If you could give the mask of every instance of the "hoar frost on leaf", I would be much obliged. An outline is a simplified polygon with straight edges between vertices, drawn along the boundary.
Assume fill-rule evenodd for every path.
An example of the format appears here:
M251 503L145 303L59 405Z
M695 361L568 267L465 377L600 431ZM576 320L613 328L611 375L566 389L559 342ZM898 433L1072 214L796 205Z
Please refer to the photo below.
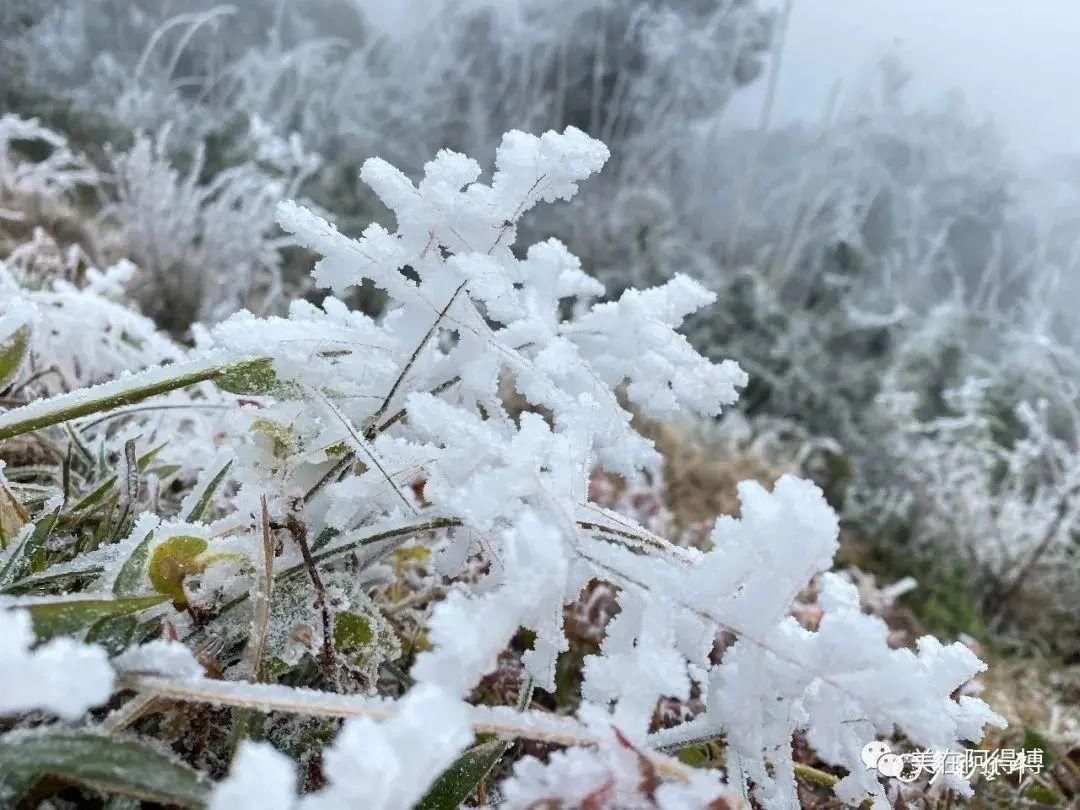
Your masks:
M263 744L246 742L241 746L228 777L216 787L210 801L210 810L263 810L268 807L283 810L333 810L344 807L362 807L372 810L409 810L426 792L432 783L474 739L465 705L434 687L418 686L400 703L400 711L391 719L379 722L366 718L347 720L332 746L324 754L324 770L329 783L325 789L299 799L295 795L297 779L292 761Z
M595 748L579 747L553 753L545 762L529 755L515 763L512 775L501 784L507 810L524 810L537 807L595 808L601 810L698 810L702 808L724 808L738 806L726 802L732 796L715 771L687 769L684 779L662 782L655 764L646 755L646 751L629 742L610 722L609 718L594 707L583 712L599 741Z
M145 644L128 648L111 661L113 665L118 671L126 673L153 674L182 679L201 678L205 669L195 658L190 649L181 643L162 639L156 639Z

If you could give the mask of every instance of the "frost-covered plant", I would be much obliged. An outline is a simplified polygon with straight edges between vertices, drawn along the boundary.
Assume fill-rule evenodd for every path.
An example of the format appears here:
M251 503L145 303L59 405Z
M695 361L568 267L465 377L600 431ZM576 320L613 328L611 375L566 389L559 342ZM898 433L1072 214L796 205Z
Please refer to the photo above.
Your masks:
M298 137L281 138L256 119L249 124L253 158L203 179L203 147L196 146L186 171L177 170L166 149L168 131L162 131L155 139L139 133L128 150L112 150L108 175L100 172L85 157L72 150L65 138L34 121L7 115L0 119L0 218L27 233L40 223L53 225L42 206L69 201L78 189L93 189L101 202L101 211L67 212L67 219L76 220L75 231L64 221L56 229L85 253L104 253L134 261L142 268L131 287L146 313L178 334L184 332L195 320L216 321L244 305L262 312L276 307L282 295L280 237L274 218L275 206L285 197L296 197L302 183L319 164L316 157L305 151ZM25 153L29 148L40 158L32 160ZM24 255L33 250L14 248Z
M27 84L40 93L67 92L79 108L110 114L130 130L156 130L171 121L189 143L203 139L233 113L256 114L283 133L297 129L316 150L334 160L365 158L375 150L414 167L429 154L432 140L475 150L492 150L510 122L536 129L572 124L614 141L655 129L668 121L702 117L722 107L735 88L753 80L761 71L761 54L768 44L772 17L751 0L720 4L692 2L668 5L651 0L516 1L494 4L484 0L346 4L318 0L302 8L265 0L232 5L196 0L179 9L170 5L93 0L82 3L64 2L28 15L28 26L11 33L11 50L24 57Z
M1029 628L1044 622L1055 626L1054 646L1071 652L1074 626L1072 606L1080 596L1077 573L1080 544L1080 451L1077 444L1079 422L1075 407L1075 389L1052 402L997 403L992 380L968 378L962 386L944 391L947 413L919 419L917 394L894 392L882 398L890 420L901 427L887 436L893 444L892 455L900 460L899 477L904 484L885 493L905 493L885 514L907 514L912 526L911 550L946 565L961 563L978 583L992 615L1025 616ZM871 502L880 509L888 494Z
M1019 322L1021 331L1035 325L1027 291L1030 281L1047 275L1047 267L1026 263L1027 214L1015 204L1016 183L993 130L974 121L961 105L945 103L920 109L904 102L895 63L886 62L881 72L884 92L863 94L819 127L796 123L767 132L713 130L680 155L679 173L690 202L681 223L683 243L696 246L702 281L731 304L716 317L694 323L690 337L697 346L738 357L756 381L743 404L755 411L801 420L806 428L835 437L854 453L867 432L859 417L869 410L883 374L909 334L924 330L943 301L961 329L966 318L1000 315Z
M617 156L607 173L570 208L537 216L535 233L555 233L603 272L623 266L631 276L649 257L638 257L636 223L608 216L599 203L613 193L641 192L676 204L676 216L685 215L670 167L691 142L698 142L735 92L760 75L774 16L754 0L665 4L650 0L512 0L417 0L411 3L345 3L323 0L299 6L267 0L228 5L206 0L174 5L91 0L61 3L28 16L29 25L11 32L10 50L25 63L19 72L30 94L58 100L63 111L105 118L116 131L92 139L121 142L135 132L171 129L168 158L185 162L205 147L207 175L257 159L262 140L248 122L257 118L263 131L284 142L297 134L323 161L304 193L335 214L343 230L363 226L380 212L376 199L353 185L357 167L374 153L413 173L442 145L489 159L508 127L537 131L573 125L612 145ZM621 245L615 255L606 255L607 244ZM641 286L642 277L616 287ZM79 118L75 128L92 129ZM617 210L636 207L632 199Z
M296 241L319 254L315 280L340 295L362 282L377 285L389 302L378 319L349 309L340 298L293 302L288 319L238 314L197 334L198 350L180 361L0 414L2 440L207 380L237 395L225 429L183 439L218 449L179 508L141 514L124 537L89 545L52 534L45 516L26 523L0 554L1 607L25 608L46 629L85 627L85 618L137 616L125 632L94 630L112 648L119 685L138 693L105 721L121 729L155 708L153 697L241 708L236 734L247 736L252 712L271 714L259 727L276 746L296 752L306 735L286 714L349 718L323 757L326 787L302 786L292 762L261 744L242 742L230 773L208 796L211 807L409 807L449 765L488 770L515 735L568 747L546 761L523 757L499 789L508 807L555 805L676 808L737 806L749 792L768 808L797 807L792 742L800 731L825 762L848 770L835 789L843 801L888 806L883 787L859 759L866 741L900 731L920 747L953 748L1000 721L982 701L957 691L984 666L968 648L920 638L917 651L890 648L885 623L862 612L855 587L828 572L837 546L837 519L816 486L788 475L769 491L754 482L740 486L741 517L717 519L706 551L678 546L589 499L593 466L627 477L656 460L652 444L634 430L625 403L656 419L685 411L711 417L734 402L747 377L734 362L710 363L675 328L714 297L687 276L599 303L603 289L559 241L514 250L520 219L539 203L568 199L609 157L603 144L569 127L537 137L511 131L503 138L489 185L474 160L440 151L417 184L382 159L367 160L361 176L395 215L395 230L372 224L355 240L299 204L281 205L278 219ZM617 589L618 614L609 622L599 652L586 658L577 717L559 717L529 707L533 687L554 692L557 664L568 647L562 612L595 580ZM517 707L480 704L474 690L525 630L530 640L519 653L525 674ZM667 754L697 740L725 738L725 772L692 769ZM705 710L685 723L658 728L653 715L661 698L687 699L700 694ZM815 631L790 616L798 594L820 573L822 615ZM407 631L425 638L400 669L393 633ZM31 596L62 576L79 578L83 590L64 596ZM183 639L220 678L203 677L173 639ZM527 404L515 417L503 404L507 385ZM183 787L206 799L205 785L189 773ZM464 752L476 732L499 735ZM160 630L166 640L135 646Z
M0 294L5 298L0 318L0 347L6 363L0 373L0 389L29 387L29 393L38 396L59 393L101 382L128 372L180 359L183 354L181 347L159 333L153 322L118 302L137 269L129 262L122 262L103 271L79 266L62 269L78 270L79 282L70 276L34 278L36 251L17 251L5 262L0 260Z
M83 156L76 153L61 134L43 126L35 119L28 119L13 115L0 116L0 259L22 243L39 240L38 229L43 227L54 232L65 245L78 244L83 252L96 253L96 236L92 228L88 228L78 208L79 199L97 190L101 180L99 173Z
M205 183L201 178L204 151L199 146L190 168L184 174L172 166L165 148L167 133L155 139L139 134L131 150L113 156L116 197L103 211L119 230L127 253L142 269L141 286L134 291L150 315L172 331L183 332L194 321L216 321L244 306L261 311L272 309L282 293L280 243L273 212L287 191L286 183L265 173L253 163L243 163L224 170ZM264 136L261 140L260 154L302 177L307 165L301 148Z
M55 199L69 195L80 186L93 186L99 182L98 174L85 159L72 150L63 136L32 119L25 119L15 115L0 116L0 219L20 219L19 211L13 210L13 203L21 198L36 197ZM17 151L20 143L25 150L30 145L45 154L41 160L32 160Z

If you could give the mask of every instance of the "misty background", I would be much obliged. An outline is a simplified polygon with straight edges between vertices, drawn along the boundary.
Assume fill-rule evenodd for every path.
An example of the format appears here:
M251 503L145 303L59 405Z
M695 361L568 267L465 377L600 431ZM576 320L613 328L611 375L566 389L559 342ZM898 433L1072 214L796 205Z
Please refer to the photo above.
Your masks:
M787 30L783 70L777 90L774 119L778 123L799 119L812 120L824 115L836 85L847 94L863 82L875 63L887 53L894 53L912 70L911 94L924 103L947 93L960 93L974 116L990 116L1002 134L1012 155L1028 164L1039 164L1052 157L1077 153L1080 111L1073 99L1080 79L1080 61L1075 44L1080 40L1080 6L1065 0L992 0L986 3L979 0L883 0L874 3L857 0L795 0ZM734 121L757 122L765 87L758 85L734 98L729 111Z
M1080 572L1080 329L1080 163L1074 149L1080 8L1068 2L773 0L411 0L257 0L231 5L199 0L15 0L0 7L0 104L9 126L0 146L11 165L74 153L92 169L49 205L11 184L1 194L0 256L45 238L84 257L60 272L127 259L140 269L123 294L175 338L191 342L200 328L238 310L280 313L292 297L323 298L308 276L312 257L284 240L274 218L278 200L299 198L352 234L388 215L357 179L362 161L377 154L415 179L438 148L458 149L488 167L504 131L578 127L608 144L613 158L570 205L536 213L523 224L522 244L557 235L613 295L687 272L717 293L717 304L693 321L687 337L711 358L735 358L751 376L738 413L700 429L703 449L737 444L758 454L779 453L824 486L865 566L917 577L943 633L995 634L1076 657ZM362 289L351 302L377 317L382 304L376 290ZM53 134L27 129L30 118Z

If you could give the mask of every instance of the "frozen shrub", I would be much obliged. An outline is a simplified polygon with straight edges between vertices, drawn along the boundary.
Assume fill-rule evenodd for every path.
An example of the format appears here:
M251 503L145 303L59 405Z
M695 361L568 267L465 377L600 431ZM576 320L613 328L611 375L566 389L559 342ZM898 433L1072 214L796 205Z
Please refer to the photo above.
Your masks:
M215 449L186 498L125 518L142 504L133 437L125 446L128 485L121 533L108 526L97 545L79 543L87 515L57 510L59 494L1 552L2 604L47 616L61 604L68 624L83 616L138 617L129 635L93 631L112 650L119 683L137 692L109 722L121 727L160 707L151 697L240 708L237 733L258 713L267 738L305 764L322 748L324 784L313 784L287 755L243 742L228 777L209 793L210 806L403 808L444 785L440 773L485 756L485 773L517 736L567 748L545 761L523 757L499 789L509 807L574 801L590 807L701 808L736 806L749 794L769 808L797 807L792 736L801 732L825 762L848 771L835 788L843 801L889 806L883 786L859 759L866 741L900 732L921 747L954 748L1002 720L962 688L984 666L969 648L923 637L915 651L891 648L885 623L862 612L856 587L828 572L837 548L838 520L817 486L786 474L770 490L752 481L739 486L740 516L716 519L707 551L679 546L589 499L591 470L631 476L657 460L652 444L632 427L628 405L655 419L687 412L710 418L734 403L747 375L731 360L712 364L675 330L715 297L687 276L603 302L603 288L556 239L514 250L520 218L538 204L570 199L609 156L603 144L572 127L537 137L514 131L503 137L489 184L474 160L444 149L415 182L384 160L367 160L361 175L395 216L394 230L373 223L354 240L302 205L283 203L278 220L297 242L320 255L314 278L334 292L319 306L295 300L287 317L258 318L244 311L197 333L198 348L174 362L0 414L0 438L56 433L52 426L209 380L233 394L223 430L196 424L181 438L190 453ZM533 688L554 692L559 661L568 649L563 608L597 580L612 587L619 607L596 654L586 656L576 717L530 709ZM475 691L506 653L519 657L523 675L516 707L478 702ZM724 771L691 769L669 752L722 734L728 747ZM384 291L389 303L377 319L349 309L338 296L366 281ZM700 695L701 712L675 725L653 723L660 699L685 700ZM800 592L817 576L822 591L816 631L792 618ZM174 776L169 788L208 798L205 783L184 765L154 761ZM169 647L135 647L158 632L199 652L200 665ZM82 590L69 595L25 596L28 587L53 591L60 574L78 577ZM424 634L424 646L403 660L386 633ZM288 715L349 719L340 727L304 724ZM525 403L513 417L503 404L507 384ZM99 441L104 425L82 424L84 441ZM499 735L469 748L476 733Z
M991 617L1043 633L1059 651L1074 654L1075 616L1070 607L1080 596L1077 587L1080 527L1080 452L1074 392L1052 400L1010 403L1011 393L994 390L994 380L973 378L943 392L945 412L919 419L917 393L892 392L882 397L889 421L899 426L888 438L892 457L898 461L899 485L885 489L862 508L906 516L912 526L908 550L944 567L959 566L968 572Z
M121 263L102 272L92 267L83 269L81 284L62 276L43 279L44 283L30 275L20 264L38 257L17 251L7 262L0 262L0 293L5 297L4 308L0 316L0 344L7 346L23 345L25 350L3 378L1 387L29 387L29 393L39 396L62 392L114 378L126 372L180 359L182 349L158 332L152 321L117 302L136 270L130 263Z
M169 4L94 0L66 2L28 16L27 27L10 34L10 51L19 55L25 92L60 108L68 129L85 130L95 147L104 140L126 150L137 132L171 131L158 159L177 166L196 165L208 185L222 171L260 161L261 141L248 123L257 118L264 132L283 142L297 135L322 161L304 193L336 216L343 230L357 229L381 212L374 198L355 185L356 169L375 153L410 171L419 171L427 157L443 145L489 159L508 128L536 131L573 125L613 145L617 156L606 175L564 213L540 214L524 226L534 235L555 233L610 279L628 251L630 274L649 258L637 258L637 234L600 204L613 192L640 189L657 198L678 201L682 195L671 170L680 152L698 138L696 123L707 131L734 92L757 78L772 31L772 15L753 1L663 4L650 0L516 0L509 2L426 0L412 4L316 2L298 6L263 0L230 5L198 0L179 9ZM184 297L204 296L213 303L184 304L171 318L198 317L221 302L196 282ZM614 285L615 292L635 283L658 283L655 273ZM177 292L156 271L147 273L147 283L161 281L169 299ZM651 252L667 278L674 258ZM84 119L104 118L111 127L106 131ZM141 299L148 304L156 296L148 285ZM614 256L604 255L608 244L622 245Z
M202 155L200 150L192 167L183 174L172 166L164 149L165 133L155 140L140 134L131 150L114 156L116 198L104 211L120 231L128 255L140 266L142 290L134 290L147 312L166 328L181 334L194 320L215 321L244 306L261 311L271 309L282 292L274 210L285 190L282 183L267 176L252 164L242 164L224 171L204 183L201 179Z
M0 117L0 257L6 256L15 246L39 238L36 231L44 227L66 246L78 244L85 253L96 254L97 233L80 206L82 198L93 195L100 187L100 177L97 171L85 158L74 151L63 136L43 126L36 120L7 115Z
M71 195L79 186L96 185L99 180L98 174L83 158L72 151L63 136L43 126L36 120L28 120L12 115L0 116L0 202L7 210L15 199L35 196L48 199L56 199ZM43 154L43 158L35 161L17 153L20 145L25 149L32 147ZM0 212L6 218L18 218L18 212L10 210Z

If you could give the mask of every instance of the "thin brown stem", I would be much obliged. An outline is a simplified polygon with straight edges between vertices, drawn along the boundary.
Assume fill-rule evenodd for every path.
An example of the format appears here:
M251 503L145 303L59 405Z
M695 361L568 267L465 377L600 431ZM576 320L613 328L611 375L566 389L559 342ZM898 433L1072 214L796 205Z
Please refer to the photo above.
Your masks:
M349 451L335 464L305 493L304 498L305 503L309 503L326 485L333 481L345 471L356 459L355 452Z
M261 566L258 572L258 587L254 594L254 606L252 624L252 636L247 653L252 681L263 681L263 660L267 644L271 610L271 603L273 588L273 573L274 547L266 498L265 494L261 499L260 521L261 525L262 553Z
M462 282L455 290L444 307L440 310L431 326L415 349L397 377L379 408L368 421L368 423L363 432L366 439L370 442L377 434L377 427L388 409L394 397L404 382L409 372L421 353L432 337L456 300L459 294L464 288L467 282Z
M336 687L338 682L335 651L333 647L333 619L327 602L325 588L308 543L306 526L293 514L287 514L285 518L285 526L295 541L301 552L306 569L315 589L316 603L320 611L323 631L322 664L329 681Z
M325 408L329 414L339 421L344 428L348 437L347 441L353 446L354 452L363 452L372 464L376 468L408 510L417 515L417 510L400 489L378 457L374 449L366 444L366 440L358 433L349 420L331 401L320 392L314 389L308 389L308 394Z

